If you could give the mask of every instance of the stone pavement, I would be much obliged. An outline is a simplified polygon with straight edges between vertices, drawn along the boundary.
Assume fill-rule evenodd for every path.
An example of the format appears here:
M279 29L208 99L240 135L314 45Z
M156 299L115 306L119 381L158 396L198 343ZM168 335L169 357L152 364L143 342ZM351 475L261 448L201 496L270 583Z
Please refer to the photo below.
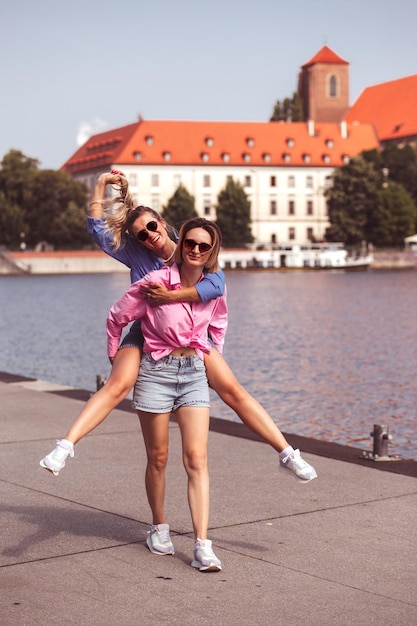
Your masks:
M174 420L170 426L170 458L167 476L167 513L176 550L173 556L155 556L147 550L145 542L150 516L144 488L145 453L137 417L124 402L100 427L78 444L75 456L57 478L39 466L39 461L54 445L56 438L62 437L89 394L85 392L0 373L0 621L3 626L59 625L141 626L218 624L222 626L282 625L289 626L414 626L417 622L417 462L376 462L359 459L359 450L287 435L319 472L319 479L301 485L290 471L278 469L276 452L256 439L241 425L214 419L209 446L211 489L210 537L223 564L223 572L204 574L190 567L193 543L192 530L186 496L186 476L182 466L180 433Z

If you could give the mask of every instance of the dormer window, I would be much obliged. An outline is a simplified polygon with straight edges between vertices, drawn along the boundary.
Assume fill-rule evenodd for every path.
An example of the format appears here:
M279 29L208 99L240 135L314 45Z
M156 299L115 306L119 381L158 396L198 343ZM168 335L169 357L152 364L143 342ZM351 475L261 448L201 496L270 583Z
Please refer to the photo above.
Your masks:
M264 153L262 156L265 163L269 163L271 160L271 155L268 153Z
M136 161L140 161L142 157L142 156L141 152L137 151L135 151L134 154L134 158Z
M295 144L295 143L294 139L290 138L289 137L286 141L286 143L289 148L293 148Z
M154 137L149 135L145 137L145 141L148 146L152 146L154 143Z
M289 163L291 161L291 157L290 154L286 153L285 152L282 156L285 163Z
M208 162L209 160L209 154L207 153L202 153L201 156L202 161L204 162Z
M251 137L249 137L246 139L246 143L249 148L253 148L255 144L255 143L254 139Z
M326 164L330 163L330 156L328 154L324 154L322 157L323 162Z
M164 160L166 161L170 161L171 159L171 153L169 152L164 152L163 155Z
M306 163L310 163L311 161L311 155L309 154L303 154L303 161Z
M214 145L214 139L212 137L208 137L205 139L205 143L207 147L212 148Z
M230 154L228 153L222 153L222 160L227 163L230 162Z
M326 143L326 147L329 149L332 149L334 147L334 143L333 140L329 139L327 139L325 143Z
M347 154L343 154L345 155L342 155L342 160L345 165L349 163L350 159L350 158Z
M247 153L243 153L242 156L243 160L247 163L251 161L251 155Z

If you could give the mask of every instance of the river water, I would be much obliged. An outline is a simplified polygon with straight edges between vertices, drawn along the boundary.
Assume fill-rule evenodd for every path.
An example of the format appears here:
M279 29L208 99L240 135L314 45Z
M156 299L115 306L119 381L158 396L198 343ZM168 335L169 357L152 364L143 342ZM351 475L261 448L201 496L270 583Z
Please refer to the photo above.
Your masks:
M417 360L417 271L275 272L227 272L229 323L224 356L239 380L265 407L283 431L372 450L371 430L374 424L387 424L394 438L388 450L405 458L417 458L416 382ZM106 355L105 319L109 308L128 286L128 274L48 276L0 276L0 370L94 391L97 373L108 374L110 369ZM212 392L212 415L226 419L239 420Z

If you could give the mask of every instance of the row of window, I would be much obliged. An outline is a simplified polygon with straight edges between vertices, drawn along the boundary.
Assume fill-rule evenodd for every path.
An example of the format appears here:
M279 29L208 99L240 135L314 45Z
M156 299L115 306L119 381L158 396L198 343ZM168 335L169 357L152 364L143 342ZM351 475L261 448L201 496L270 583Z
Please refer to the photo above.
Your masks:
M160 181L159 174L151 174L151 188L159 187ZM293 175L287 175L287 188L296 188L296 177ZM314 181L313 176L307 175L305 178L305 188L309 189L313 189L314 185ZM253 186L253 177L250 175L245 175L243 181L243 186L249 188ZM205 174L203 177L203 187L207 188L211 187L212 180L210 174ZM278 177L272 174L269 178L269 187L273 188L278 187ZM129 184L133 187L137 187L137 174L132 172L129 176ZM181 175L174 175L174 186L177 187L181 184ZM232 182L233 177L228 175L226 178L226 183ZM330 177L326 177L325 186L330 185Z
M205 216L210 216L212 212L212 200L210 196L203 196L203 212ZM161 210L161 202L159 196L154 193L151 197L151 208L158 212ZM291 216L296 216L296 207L295 200L289 199L287 206L287 214ZM276 199L271 199L269 205L270 210L269 212L272 217L278 215L278 204ZM314 216L314 205L312 200L307 200L306 205L306 209L305 216Z

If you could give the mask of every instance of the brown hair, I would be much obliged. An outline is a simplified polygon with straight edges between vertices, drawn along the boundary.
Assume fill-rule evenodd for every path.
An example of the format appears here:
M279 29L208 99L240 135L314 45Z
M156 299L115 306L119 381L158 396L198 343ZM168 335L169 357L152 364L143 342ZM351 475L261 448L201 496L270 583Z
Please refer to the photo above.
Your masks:
M184 239L189 231L195 228L201 228L208 232L211 238L212 247L207 257L204 268L209 272L216 273L219 269L218 257L220 250L222 239L221 232L217 224L202 217L197 217L189 220L182 225L180 231L178 245L175 254L175 261L177 264L181 264L183 260L182 252Z

